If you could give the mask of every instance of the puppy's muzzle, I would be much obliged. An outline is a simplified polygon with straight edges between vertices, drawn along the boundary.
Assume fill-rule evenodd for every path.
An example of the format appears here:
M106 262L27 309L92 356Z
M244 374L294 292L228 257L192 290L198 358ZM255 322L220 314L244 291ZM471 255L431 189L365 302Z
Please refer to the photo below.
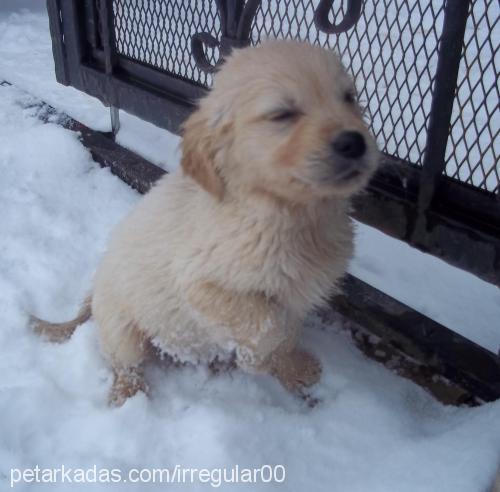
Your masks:
M360 133L356 131L342 131L332 140L331 144L332 162L335 180L339 182L349 181L365 173L368 169L364 158L367 151L367 145L364 136Z
M334 152L345 159L358 159L365 154L367 146L364 138L362 134L356 131L343 131L333 140L331 145Z

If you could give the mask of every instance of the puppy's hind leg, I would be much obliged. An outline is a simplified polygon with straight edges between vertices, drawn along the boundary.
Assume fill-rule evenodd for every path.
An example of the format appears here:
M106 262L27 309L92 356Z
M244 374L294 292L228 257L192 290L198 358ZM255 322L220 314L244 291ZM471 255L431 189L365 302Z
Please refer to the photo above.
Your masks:
M140 391L147 393L147 386L143 377L143 364L149 351L150 344L134 322L126 320L119 315L98 324L99 333L102 351L111 363L114 375L114 380L108 396L108 403L112 406L121 406L128 398L133 396Z
M77 327L87 321L91 316L91 296L89 295L84 301L76 317L72 320L61 323L52 323L38 318L32 315L30 317L30 325L37 334L52 342L61 343L69 339Z

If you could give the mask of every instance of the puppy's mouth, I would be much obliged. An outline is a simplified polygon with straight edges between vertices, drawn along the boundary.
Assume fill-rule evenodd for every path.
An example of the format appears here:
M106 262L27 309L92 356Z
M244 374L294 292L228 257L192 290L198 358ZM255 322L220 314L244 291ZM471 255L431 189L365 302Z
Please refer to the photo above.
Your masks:
M334 177L335 182L340 183L347 183L353 181L354 181L359 177L365 174L366 170L363 173L363 170L358 168L351 168L353 169L348 169L343 172L339 174L336 174Z
M323 184L329 186L335 186L339 187L355 185L358 182L363 183L366 177L371 174L373 167L365 158L356 160L330 159L325 160L319 165L315 166L315 173L319 185Z
M320 153L312 155L301 167L292 170L294 178L311 187L315 188L319 194L323 195L336 194L337 192L343 195L357 192L366 185L378 166L379 156L378 152L374 151L370 151L358 158L353 158L349 159L329 154L325 155Z

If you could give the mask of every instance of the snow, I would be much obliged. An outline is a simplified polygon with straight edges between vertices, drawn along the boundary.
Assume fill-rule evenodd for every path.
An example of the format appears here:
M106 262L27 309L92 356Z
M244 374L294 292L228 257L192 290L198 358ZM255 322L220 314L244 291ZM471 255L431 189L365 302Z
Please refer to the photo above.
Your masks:
M120 111L120 129L116 137L116 141L121 145L137 153L156 165L170 172L179 165L180 157L180 137L127 113L124 111Z
M453 267L431 255L419 252L403 242L394 239L373 228L357 222L356 249L355 256L349 270L355 276L469 339L495 353L500 351L500 288L483 281L468 272Z
M45 11L33 11L22 9L11 13L0 8L0 80L5 79L63 111L84 124L97 130L110 131L109 112L98 100L78 91L74 88L61 85L55 79L51 41L48 26L48 18ZM45 2L39 0L40 4Z
M500 401L473 408L444 407L421 388L363 356L339 325L326 325L313 315L309 320L303 343L321 359L324 375L311 394L320 400L314 409L287 393L271 377L246 375L238 371L214 376L203 367L168 368L156 364L148 368L151 396L138 395L116 410L105 405L112 374L99 353L94 322L82 325L68 343L54 346L37 338L27 326L28 312L56 321L71 317L90 285L91 277L112 227L141 198L113 175L93 162L74 134L53 123L43 124L35 116L34 99L18 88L22 88L97 129L109 129L106 109L89 97L56 84L52 70L46 19L34 11L4 15L0 4L0 77L14 83L16 87L0 86L0 350L0 490L10 486L10 469L32 467L106 467L126 470L145 467L246 467L281 464L286 468L286 481L280 486L259 483L246 488L255 491L277 488L293 491L431 491L476 492L488 490L500 461ZM355 275L494 351L500 346L500 289L359 224L355 257L350 269ZM118 140L166 169L178 166L177 137L124 114ZM120 490L206 490L208 485L120 484ZM68 484L37 484L36 490L68 490ZM71 490L87 490L90 485L72 484ZM219 488L232 491L237 487L227 483ZM28 490L30 485L18 483L16 490ZM93 490L112 488L101 484Z
M285 490L484 491L493 478L500 453L499 402L472 409L443 406L419 387L362 356L339 326L326 326L311 316L304 343L321 358L324 374L312 394L321 401L314 409L285 391L271 377L246 375L238 371L214 376L203 367L175 369L153 365L147 369L152 390L150 397L136 396L119 409L107 408L106 397L112 375L99 353L93 321L81 326L69 342L62 345L47 344L31 333L27 325L28 311L52 319L64 319L73 313L89 285L91 275L111 227L138 200L138 196L114 176L94 163L74 134L54 124L42 124L29 108L32 99L14 87L0 87L0 199L2 235L0 239L1 318L0 345L0 476L6 490L10 479L10 468L71 466L85 468L95 466L121 469L185 466L202 467L284 465L286 470ZM67 490L67 484L40 485L37 490ZM134 484L124 483L119 490L139 490ZM269 486L256 483L250 490L266 490ZM86 490L87 485L73 485L71 490ZM203 490L200 482L187 490ZM28 485L16 484L17 490L28 490ZM166 485L156 484L150 489L159 490ZM171 486L172 490L182 490L185 485Z

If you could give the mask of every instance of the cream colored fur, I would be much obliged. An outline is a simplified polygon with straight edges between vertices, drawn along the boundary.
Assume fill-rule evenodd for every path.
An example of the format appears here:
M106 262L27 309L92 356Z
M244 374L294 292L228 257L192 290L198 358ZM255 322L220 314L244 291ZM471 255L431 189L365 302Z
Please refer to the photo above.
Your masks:
M215 79L215 86L184 125L182 168L162 178L112 234L108 247L95 275L91 307L103 349L117 375L110 399L117 404L144 386L139 373L150 343L181 360L210 362L215 356L223 357L235 352L237 364L248 372L271 372L290 390L313 384L319 378L320 366L314 357L296 346L306 313L330 297L352 254L352 225L348 216L350 195L364 186L377 165L376 147L364 124L358 107L347 100L352 84L334 55L320 48L293 42L269 42L259 47L238 50L231 56ZM356 130L364 135L368 147L362 176L347 182L336 182L331 172L331 141L341 130ZM275 114L291 109L293 114L281 119Z

